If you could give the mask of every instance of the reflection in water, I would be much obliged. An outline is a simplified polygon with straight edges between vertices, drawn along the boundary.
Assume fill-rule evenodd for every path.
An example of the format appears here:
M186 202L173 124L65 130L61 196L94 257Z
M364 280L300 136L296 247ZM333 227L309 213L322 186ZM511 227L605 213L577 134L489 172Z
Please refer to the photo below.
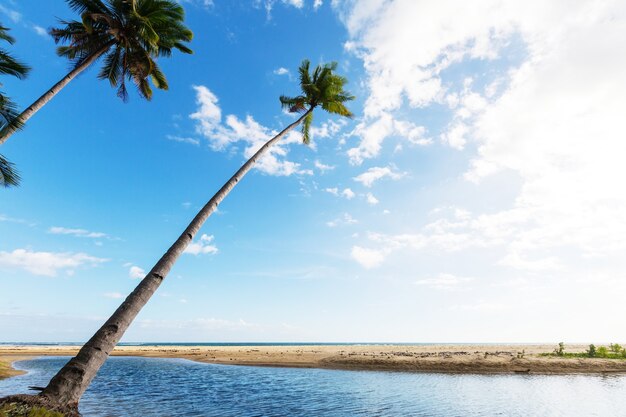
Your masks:
M109 358L80 403L84 417L113 417L268 416L406 416L451 417L498 416L515 417L542 416L585 417L589 416L626 417L626 375L603 376L461 375L342 371L210 365L175 359L133 358ZM29 374L0 381L0 396L26 392L28 386L43 386L68 359L56 357L18 362L17 367L28 370Z

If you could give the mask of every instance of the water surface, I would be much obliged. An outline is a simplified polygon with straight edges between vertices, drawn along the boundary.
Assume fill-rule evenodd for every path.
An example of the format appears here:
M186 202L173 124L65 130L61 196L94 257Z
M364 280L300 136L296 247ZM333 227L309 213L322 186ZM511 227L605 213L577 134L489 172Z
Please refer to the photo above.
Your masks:
M203 364L179 359L168 359L115 357L108 360L81 401L81 411L85 417L114 417L269 416L397 416L459 417L492 416L520 417L541 416L586 417L591 416L626 417L626 375L598 376L575 375L565 376L414 374L410 373L252 367ZM0 381L0 395L29 392L27 386L43 386L69 358L50 357L19 362L15 365L29 374Z

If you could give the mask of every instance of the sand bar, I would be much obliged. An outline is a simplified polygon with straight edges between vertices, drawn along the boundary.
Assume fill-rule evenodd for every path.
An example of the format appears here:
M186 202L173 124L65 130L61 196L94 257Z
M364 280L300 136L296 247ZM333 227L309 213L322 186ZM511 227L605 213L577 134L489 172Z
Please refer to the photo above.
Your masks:
M626 360L543 357L537 354L552 352L556 345L454 345L361 345L261 346L119 346L113 351L112 356L131 356L187 359L206 363L236 365L291 367L354 370L427 372L491 374L495 373L566 374L585 373L626 373ZM71 356L77 352L79 346L17 346L5 345L0 347L0 361L10 362L36 356ZM567 345L567 352L583 352L588 345Z

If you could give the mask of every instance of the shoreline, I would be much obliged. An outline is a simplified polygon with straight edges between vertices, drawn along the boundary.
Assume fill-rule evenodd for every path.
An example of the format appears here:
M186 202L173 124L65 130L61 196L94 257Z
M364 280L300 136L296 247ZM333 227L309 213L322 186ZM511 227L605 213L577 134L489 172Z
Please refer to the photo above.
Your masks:
M418 372L429 373L494 374L589 374L626 373L626 360L587 358L566 358L539 356L539 354L554 351L555 345L490 345L447 344L443 345L335 345L261 346L173 346L117 346L111 356L128 356L187 359L204 363L227 365L310 368L345 370ZM16 361L43 356L74 356L81 346L1 345L0 350L0 370L2 363L9 364L7 377L18 375L23 372L14 369L9 365ZM568 345L567 352L583 352L589 345Z

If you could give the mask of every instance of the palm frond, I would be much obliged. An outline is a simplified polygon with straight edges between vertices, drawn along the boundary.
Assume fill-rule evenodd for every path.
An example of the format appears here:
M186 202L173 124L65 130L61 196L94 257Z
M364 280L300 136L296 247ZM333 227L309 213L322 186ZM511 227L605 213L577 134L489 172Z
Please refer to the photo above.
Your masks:
M7 33L10 29L0 25L0 40L3 40L11 44L15 43L15 39Z
M169 86L166 78L164 74L161 70L155 62L153 67L151 75L151 79L155 87L162 90L168 90Z
M281 95L279 99L282 107L290 112L309 112L302 121L303 142L306 144L310 143L310 131L313 120L313 110L318 106L329 113L349 118L353 117L353 113L343 104L356 98L344 90L347 79L334 73L338 66L336 62L316 66L311 74L310 69L310 60L304 59L298 69L302 94L295 97Z
M66 0L71 9L80 15L80 20L61 21L60 27L49 30L55 41L62 45L57 48L58 55L67 58L75 69L110 44L111 49L106 53L98 75L99 79L107 79L112 86L117 88L117 94L124 102L129 98L125 82L130 81L135 85L140 96L147 99L151 99L152 93L149 80L159 89L168 89L167 79L156 63L157 57L169 57L174 49L189 54L193 51L185 45L193 39L193 33L184 24L185 11L177 0Z
M21 178L19 174L15 168L15 165L9 161L2 155L0 155L0 187L8 188L14 186L18 186L20 182Z
M21 79L25 78L28 74L30 70L30 67L20 62L11 56L6 50L0 49L0 74L10 75Z
M103 79L109 79L110 85L114 87L117 86L120 80L123 76L122 51L120 47L115 47L115 49L107 54L104 60L104 65L98 75L98 78Z

